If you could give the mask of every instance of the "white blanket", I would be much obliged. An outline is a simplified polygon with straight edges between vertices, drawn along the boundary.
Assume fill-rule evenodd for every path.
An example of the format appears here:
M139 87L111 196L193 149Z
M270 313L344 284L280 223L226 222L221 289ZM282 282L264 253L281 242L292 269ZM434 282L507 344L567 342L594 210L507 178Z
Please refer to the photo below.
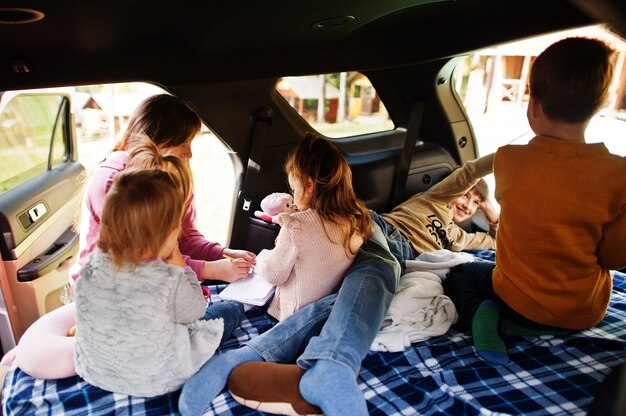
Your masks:
M374 351L400 352L413 343L444 334L457 319L457 312L451 300L443 294L442 283L451 267L474 260L473 256L467 253L457 253L446 250L440 250L430 253L423 253L413 261L407 261L405 265L408 272L402 276L396 294L393 299L382 326L370 349Z

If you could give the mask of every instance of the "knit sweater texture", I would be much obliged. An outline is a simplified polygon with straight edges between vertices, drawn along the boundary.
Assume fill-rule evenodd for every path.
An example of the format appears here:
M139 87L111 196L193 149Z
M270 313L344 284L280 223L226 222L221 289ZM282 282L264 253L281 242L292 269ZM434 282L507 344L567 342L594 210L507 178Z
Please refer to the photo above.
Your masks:
M468 233L453 222L453 210L450 203L467 192L484 176L491 173L493 169L493 153L481 158L467 162L460 168L455 170L447 177L424 192L413 196L403 203L397 206L389 213L380 214L382 218L397 229L401 234L409 240L416 253L424 253L446 248L451 251L460 251L466 249L495 249L495 228L490 229L490 234L481 232L473 233Z
M308 210L291 214L281 214L278 221L281 226L274 249L262 252L257 259L256 272L266 280L276 286L275 294L267 312L277 319L282 320L307 305L331 293L342 282L343 275L354 259L354 255L347 252L343 242L343 233L338 225L323 220L315 210ZM352 252L356 253L364 241L361 237L354 235L350 241Z
M501 207L497 244L497 264L492 276L495 293L518 313L538 323L566 329L582 329L591 327L601 321L608 306L613 282L608 269L626 266L626 159L609 153L604 144L575 143L552 138L537 136L524 146L505 145L496 152L494 163L496 182L495 196Z
M204 364L214 353L220 342L223 331L223 319L201 321L207 305L194 272L190 269L167 264L160 260L146 261L133 268L125 267L119 270L113 267L109 254L96 250L83 268L75 287L76 319L77 331L74 361L77 374L90 384L112 392L137 396L151 397L176 390Z

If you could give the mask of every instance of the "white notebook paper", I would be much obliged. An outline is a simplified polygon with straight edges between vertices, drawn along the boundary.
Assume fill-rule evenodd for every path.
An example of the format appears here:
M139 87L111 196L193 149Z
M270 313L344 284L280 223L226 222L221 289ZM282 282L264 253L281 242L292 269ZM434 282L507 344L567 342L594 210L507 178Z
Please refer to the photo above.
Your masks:
M257 306L265 305L274 293L274 286L266 281L260 276L253 271L250 277L239 280L228 285L218 296L220 299L227 300L234 300L246 304Z

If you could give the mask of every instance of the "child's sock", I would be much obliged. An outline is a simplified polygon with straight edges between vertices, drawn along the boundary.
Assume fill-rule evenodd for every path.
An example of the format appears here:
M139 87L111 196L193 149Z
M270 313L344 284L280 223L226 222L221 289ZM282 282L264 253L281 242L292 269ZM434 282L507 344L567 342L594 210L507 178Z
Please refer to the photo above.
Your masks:
M538 329L526 328L507 318L502 318L500 322L500 327L503 333L509 335L530 336L552 335L557 336L565 336L573 332L572 331L563 329Z
M246 362L255 361L263 361L263 358L252 348L248 346L244 346L238 349L228 351L219 355L215 355L204 364L197 373L188 380L184 385L179 400L179 411L183 416L201 415L204 409L208 407L210 403L225 387L230 374L235 367Z
M325 360L318 360L302 377L299 385L300 393L305 400L320 407L326 416L351 415L368 415L366 402L363 395L358 386L354 372L348 367L333 361Z
M499 311L496 304L490 300L486 300L481 303L474 316L472 322L472 333L474 341L474 345L478 355L486 362L493 365L500 365L508 363L509 361L505 345L497 331L498 327Z

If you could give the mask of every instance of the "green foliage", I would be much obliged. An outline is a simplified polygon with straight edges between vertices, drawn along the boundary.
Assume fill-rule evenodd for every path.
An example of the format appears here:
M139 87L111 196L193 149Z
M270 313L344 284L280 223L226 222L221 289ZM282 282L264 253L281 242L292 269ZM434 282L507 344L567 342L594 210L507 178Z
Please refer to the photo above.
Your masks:
M0 162L0 191L3 191L45 171L47 167L50 148L55 123L61 101L61 96L18 96L11 100L0 115Z

